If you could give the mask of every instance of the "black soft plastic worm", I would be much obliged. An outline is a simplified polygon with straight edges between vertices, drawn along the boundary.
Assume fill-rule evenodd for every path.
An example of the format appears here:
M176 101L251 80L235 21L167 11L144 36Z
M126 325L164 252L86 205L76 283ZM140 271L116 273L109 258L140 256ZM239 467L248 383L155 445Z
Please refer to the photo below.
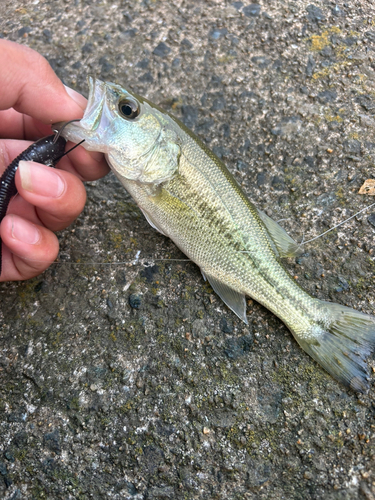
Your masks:
M50 135L39 140L32 144L11 162L0 178L0 224L6 214L11 197L17 193L17 189L15 185L15 175L20 161L34 161L45 165L54 166L64 154L66 141L62 136ZM0 274L1 276L2 264L1 240L0 238Z

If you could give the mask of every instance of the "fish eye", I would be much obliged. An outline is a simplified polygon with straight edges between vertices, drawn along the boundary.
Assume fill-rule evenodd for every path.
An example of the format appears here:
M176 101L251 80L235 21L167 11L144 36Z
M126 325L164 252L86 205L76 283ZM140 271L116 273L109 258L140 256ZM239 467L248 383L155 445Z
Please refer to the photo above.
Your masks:
M121 99L118 104L118 109L121 116L127 119L133 119L137 117L139 115L140 111L140 107L137 101L126 98L125 99Z

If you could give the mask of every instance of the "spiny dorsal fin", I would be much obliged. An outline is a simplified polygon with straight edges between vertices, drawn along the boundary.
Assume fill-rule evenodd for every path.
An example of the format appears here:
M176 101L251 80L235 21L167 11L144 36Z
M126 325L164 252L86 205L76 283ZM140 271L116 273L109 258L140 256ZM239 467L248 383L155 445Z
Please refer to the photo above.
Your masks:
M279 253L280 257L295 257L299 255L303 252L301 245L294 241L280 225L268 216L265 213L258 209L259 216L266 227Z
M232 311L244 322L248 324L246 313L246 304L245 295L232 289L222 282L211 276L207 275L205 272L204 274L215 292Z

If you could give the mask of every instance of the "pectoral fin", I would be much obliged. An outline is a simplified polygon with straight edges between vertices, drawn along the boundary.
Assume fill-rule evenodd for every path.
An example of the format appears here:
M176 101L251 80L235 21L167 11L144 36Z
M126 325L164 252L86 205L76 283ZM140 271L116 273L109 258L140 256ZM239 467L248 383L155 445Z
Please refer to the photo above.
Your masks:
M162 235L167 236L162 230L158 227L157 226L147 213L142 209L141 210L147 221L153 228L162 234Z
M262 211L258 210L258 213L262 221L265 225L279 253L280 257L295 257L303 253L303 251L300 244L293 240L281 226Z
M234 290L222 282L204 273L211 286L215 292L223 301L244 323L248 324L246 313L246 304L245 295Z

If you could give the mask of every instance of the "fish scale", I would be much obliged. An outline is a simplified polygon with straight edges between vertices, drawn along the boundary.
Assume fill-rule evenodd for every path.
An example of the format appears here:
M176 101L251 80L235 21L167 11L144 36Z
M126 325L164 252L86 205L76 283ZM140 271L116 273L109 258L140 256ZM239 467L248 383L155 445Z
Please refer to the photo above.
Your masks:
M223 240L219 246L221 252L213 254L218 266L212 271L219 274L224 256L231 255L226 259L232 262L235 255L239 260L238 264L231 267L225 274L229 275L233 274L233 270L238 268L241 261L243 273L238 273L235 288L243 287L242 291L251 296L257 295L257 300L262 302L267 308L271 309L273 303L268 303L267 299L273 302L275 293L277 289L283 301L287 299L291 300L294 308L304 302L311 303L312 301L309 295L301 289L285 270L269 244L267 235L255 208L244 195L238 196L236 206L233 202L234 195L229 198L237 212L235 222L231 216L231 210L224 205L220 196L226 197L227 193L231 191L240 191L232 176L223 176L222 180L218 182L219 187L216 193L204 177L199 179L199 193L192 194L192 190L187 190L184 186L191 186L195 173L191 165L199 162L194 160L194 152L193 148L187 148L186 161L180 161L179 171L180 177L185 176L184 184L178 179L173 179L163 188L176 197L194 210L194 200L200 195L206 206L214 205L224 207L214 220L206 219L204 210L200 210L198 205L196 212L200 214L201 224L208 226L201 228L202 232L206 232L210 226L214 224L214 231L220 234ZM231 248L230 239L225 237L223 230L223 222L225 215L228 228L243 242L243 249ZM188 253L189 257L196 262L206 272L209 265L213 267L211 248L208 248L210 264L204 262L196 255ZM243 235L254 230L251 248L244 241ZM214 170L210 164L211 158L202 164L208 164L207 169L199 169L208 175ZM285 320L283 312L277 309L277 314L281 319ZM175 233L187 235L180 226ZM266 290L266 283L272 287L270 296ZM182 243L180 247L185 252L186 243ZM190 151L193 158L187 157ZM204 179L207 184L202 188ZM234 221L236 229L232 230ZM283 289L285 294L280 293Z
M226 167L207 147L203 142L174 117L147 100L117 85L89 78L90 96L83 119L78 123L67 124L62 135L75 143L85 138L85 149L104 152L114 173L144 213L149 223L163 234L171 238L186 255L200 267L203 275L222 300L247 324L245 295L252 297L279 317L288 327L301 347L338 380L357 391L363 392L368 389L368 370L366 359L375 345L375 318L341 305L322 301L311 296L300 287L283 266L281 257L297 255L300 247L279 225L251 203Z

